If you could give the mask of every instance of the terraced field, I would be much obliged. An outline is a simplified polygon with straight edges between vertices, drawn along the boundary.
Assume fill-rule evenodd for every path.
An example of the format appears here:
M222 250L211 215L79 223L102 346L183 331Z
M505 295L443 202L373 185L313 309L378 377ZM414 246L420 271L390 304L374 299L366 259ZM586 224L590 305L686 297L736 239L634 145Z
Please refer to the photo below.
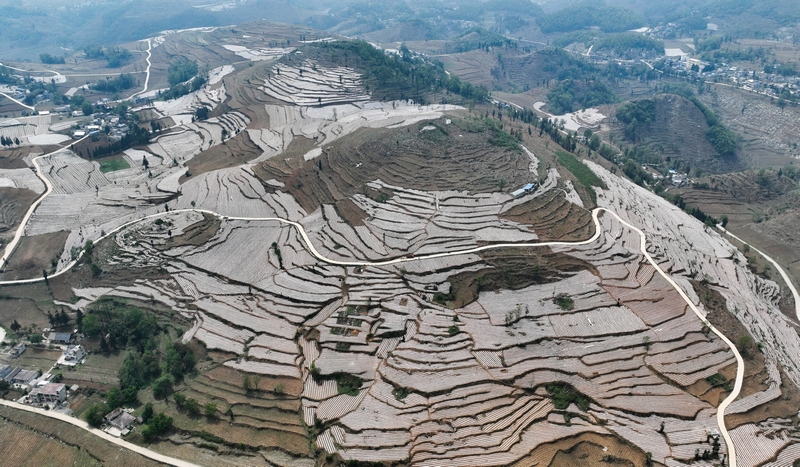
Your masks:
M301 55L291 46L258 45L222 28L156 37L154 82L163 81L167 58L212 37L214 57L254 63L217 71L212 84L178 99L136 109L146 119L170 120L177 126L120 155L132 168L107 173L66 149L40 159L42 176L54 187L27 226L26 239L53 237L63 244L54 260L62 282L53 293L79 299L59 306L80 309L105 296L151 302L188 326L183 341L203 350L198 372L175 386L184 396L217 405L216 413L204 419L141 390L139 397L174 417L175 430L151 447L208 465L319 465L345 461L406 465L578 465L576 458L676 466L725 462L736 451L740 465L782 465L795 454L799 433L789 417L758 418L755 410L792 395L784 388L800 384L800 337L778 309L779 286L750 273L745 258L714 232L664 200L591 162L586 164L603 181L592 198L553 157L548 141L512 122L483 119L455 106L372 101L358 70ZM719 308L763 346L763 380L738 397L744 367L733 344L718 333L693 285L699 283L718 294ZM93 259L101 265L99 277L90 278L87 265L74 263L87 240L99 240ZM5 186L36 188L36 181L11 168L0 171ZM191 121L200 105L212 108L209 120ZM509 193L530 182L537 186L515 198ZM103 367L102 382L115 383L113 372ZM736 427L726 427L723 412L737 417ZM284 45L288 31L276 33Z

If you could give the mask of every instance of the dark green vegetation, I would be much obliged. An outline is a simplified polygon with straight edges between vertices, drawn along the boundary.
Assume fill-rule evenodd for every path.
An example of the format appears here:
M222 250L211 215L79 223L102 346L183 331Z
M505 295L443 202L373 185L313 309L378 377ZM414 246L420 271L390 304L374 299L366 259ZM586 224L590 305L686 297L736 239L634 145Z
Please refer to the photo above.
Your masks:
M547 95L549 108L551 112L557 115L568 113L580 108L587 108L605 104L612 104L620 100L607 85L599 78L586 80L568 79L557 84Z
M64 64L65 60L64 57L60 57L54 56L48 53L42 53L39 57L41 62L44 64Z
M621 33L602 36L595 43L594 51L600 51L606 49L611 50L617 54L622 56L627 55L627 51L634 50L640 51L645 50L660 53L664 52L664 42L636 33Z
M713 387L722 387L724 390L729 392L732 391L732 387L730 383L724 376L719 373L716 373L704 379Z
M460 53L478 49L489 51L491 47L494 48L513 45L515 42L498 33L479 27L474 27L469 30L457 38L453 41L447 43L445 50L446 53Z
M115 93L134 87L137 83L133 75L126 73L122 73L116 78L106 78L98 81L90 87L95 90L104 92Z
M354 66L363 72L363 78L367 88L375 97L384 100L398 99L403 100L410 99L417 103L430 103L430 94L445 91L460 96L465 100L484 101L488 96L488 91L484 88L467 83L452 75L446 73L441 63L435 63L412 53L406 48L401 46L401 55L387 54L364 41L336 41L311 44L305 47L303 55L292 54L281 60L299 64L307 57L315 58L323 63L344 64L348 66Z
M656 104L654 100L650 99L628 102L618 107L616 114L617 119L625 125L624 133L627 138L636 142L636 133L640 126L652 124L656 119Z
M168 81L170 84L170 88L159 93L159 97L165 100L174 99L198 90L205 84L207 80L205 71L200 70L196 62L184 59L182 59L168 66Z
M568 408L570 404L575 404L581 411L587 411L592 400L569 384L560 382L546 384L545 388L552 400L554 407L559 410L564 410Z
M696 97L689 86L680 86L666 85L663 89L667 92L676 94L689 100L702 114L708 127L704 136L719 156L728 157L734 156L738 148L739 138L736 133L726 127L719 117ZM627 139L636 143L640 138L642 131L648 132L649 125L657 120L659 107L653 98L625 103L618 108L616 116L625 125L624 134ZM656 131L664 131L666 128L654 129ZM666 111L668 107L664 107L662 112Z
M85 46L83 49L86 59L106 59L108 63L108 68L118 68L132 60L133 54L126 49L121 49L118 47L110 47L104 48L98 45L92 44Z
M87 308L87 312L78 322L79 328L95 342L99 336L99 351L106 354L119 351L128 352L118 373L121 388L111 388L105 394L105 402L94 404L83 414L89 425L96 426L102 424L104 415L118 407L139 405L138 392L152 384L152 391L155 399L164 399L172 392L174 383L183 380L184 376L194 372L196 361L194 354L190 348L179 341L173 341L172 335L178 334L178 330L168 328L171 322L162 325L154 311L118 298L103 297ZM154 414L151 404L149 410L145 408L143 416L147 425L142 431L142 436L148 441L168 431L172 425L172 419L162 413Z
M334 376L337 383L337 387L339 394L346 394L352 396L357 396L363 383L362 379L356 376L346 373L339 373Z
M563 310L571 310L574 305L574 300L566 293L561 293L553 298L553 302Z
M537 20L541 29L544 33L559 32L567 32L597 26L604 32L621 32L641 27L644 23L644 18L635 12L626 8L609 6L601 3L584 1L547 15Z
M556 151L556 155L559 163L572 173L578 181L582 185L586 188L592 198L593 202L597 199L593 187L606 188L605 183L590 169L572 154L562 151Z

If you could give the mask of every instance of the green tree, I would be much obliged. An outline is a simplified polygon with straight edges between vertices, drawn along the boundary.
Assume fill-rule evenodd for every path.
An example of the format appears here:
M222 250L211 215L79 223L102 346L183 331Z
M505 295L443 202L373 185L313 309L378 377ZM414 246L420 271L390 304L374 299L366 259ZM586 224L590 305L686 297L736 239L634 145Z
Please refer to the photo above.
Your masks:
M29 339L32 344L38 344L42 342L44 338L43 337L42 335L37 333L30 336Z
M121 390L117 388L111 388L106 394L106 403L109 409L113 410L124 405L125 401L125 398Z
M103 418L107 411L103 405L97 404L93 404L87 411L84 416L84 417L89 425L96 428L101 426L103 422Z
M177 392L173 394L173 398L176 403L178 407L182 407L185 405L186 401L186 397L183 393Z
M142 431L142 435L147 442L158 436L165 433L171 429L173 422L172 418L162 413L158 413L152 417L149 423Z
M204 412L206 416L211 418L216 417L217 411L217 406L215 403L209 402L204 405Z
M164 375L154 381L153 386L153 395L158 399L163 399L167 397L173 390L173 379L168 375Z
M94 109L93 105L89 102L88 101L83 103L81 108L84 115L87 116L91 115L94 113Z
M201 409L201 407L199 403L196 399L192 398L188 398L185 403L185 407L190 414L196 415L200 413Z
M145 406L141 416L144 423L148 423L152 418L154 414L153 404L149 402L145 405Z

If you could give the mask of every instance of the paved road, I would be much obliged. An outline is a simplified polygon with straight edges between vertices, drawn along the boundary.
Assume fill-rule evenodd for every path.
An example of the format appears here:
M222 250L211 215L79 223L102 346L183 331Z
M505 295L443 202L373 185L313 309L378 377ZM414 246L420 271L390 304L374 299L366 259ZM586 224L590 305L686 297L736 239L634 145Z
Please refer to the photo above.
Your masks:
M796 311L797 320L800 321L800 296L790 277L778 263L772 258L760 250L748 244L751 249L755 251L761 255L775 267L786 283L792 294L794 299ZM746 242L727 230L718 223L717 227L729 236L739 241L744 244L748 243Z
M213 211L198 209L185 209L156 213L131 221L120 226L96 240L99 241L129 226L145 220L165 216L171 213L196 212L212 215L230 220L277 222L295 227L309 252L318 259L326 263L344 266L382 266L435 258L476 253L489 250L505 248L558 246L577 246L590 244L598 239L602 232L599 216L602 213L608 213L617 219L620 223L638 233L640 237L640 252L667 282L671 284L701 321L715 334L729 346L737 361L737 373L733 392L717 407L717 423L728 448L730 467L736 467L735 447L725 425L724 416L725 409L738 397L742 387L744 374L744 364L741 356L734 344L710 323L677 283L663 270L647 251L646 237L643 231L625 221L614 212L605 208L597 208L592 211L595 232L592 237L584 241L572 242L511 243L495 244L457 251L416 256L412 258L402 257L384 261L373 262L363 261L341 261L330 259L320 254L311 241L302 225L296 222L274 217L258 218L223 216ZM27 280L1 281L0 285L29 283L43 281L42 277ZM63 269L50 277L58 276L73 267L80 258L81 254L78 258Z
M123 440L98 429L90 427L86 422L71 416L5 400L0 400L0 404L8 407L33 413L62 421L88 431L93 434L110 442L135 452L150 459L169 465L180 467L199 467L198 465L185 461L164 455L148 449Z

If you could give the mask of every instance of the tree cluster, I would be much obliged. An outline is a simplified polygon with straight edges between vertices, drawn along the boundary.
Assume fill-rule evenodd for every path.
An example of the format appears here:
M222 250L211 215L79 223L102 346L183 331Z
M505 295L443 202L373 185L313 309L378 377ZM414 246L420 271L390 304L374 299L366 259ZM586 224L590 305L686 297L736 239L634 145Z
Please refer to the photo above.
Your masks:
M560 32L567 32L596 26L605 32L623 32L641 27L645 22L643 17L634 11L620 7L608 6L603 3L584 1L536 19L543 33Z
M41 62L44 64L64 64L65 60L64 57L60 57L54 56L48 53L42 53L39 57Z
M131 74L123 73L116 78L109 78L101 79L91 86L92 89L99 91L113 93L119 92L134 87L136 84L136 80Z
M5 146L10 146L17 145L17 147L20 143L20 140L17 138L11 139L10 137L0 136L0 145Z

